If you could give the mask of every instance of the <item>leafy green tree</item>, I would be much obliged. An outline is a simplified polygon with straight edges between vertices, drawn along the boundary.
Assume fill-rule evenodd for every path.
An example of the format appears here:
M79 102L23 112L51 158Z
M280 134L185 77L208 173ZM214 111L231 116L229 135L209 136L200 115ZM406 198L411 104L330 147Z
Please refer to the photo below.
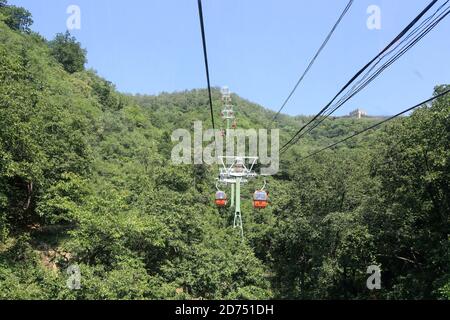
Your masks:
M71 36L70 32L66 31L63 35L62 33L57 34L54 40L50 41L49 46L50 47L52 56L61 64L67 72L72 73L83 71L85 65L87 61L86 56L86 49L81 48L81 44L77 41L75 37Z
M24 8L10 5L8 5L6 0L0 0L0 14L3 14L5 16L4 21L11 29L19 31L28 33L31 31L30 28L33 23L32 17L31 13Z

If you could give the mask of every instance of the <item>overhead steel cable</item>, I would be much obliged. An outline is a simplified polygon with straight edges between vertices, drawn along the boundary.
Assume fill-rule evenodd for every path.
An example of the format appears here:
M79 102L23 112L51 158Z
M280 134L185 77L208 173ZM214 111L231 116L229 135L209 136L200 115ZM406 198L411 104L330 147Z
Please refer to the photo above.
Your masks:
M444 10L446 10L424 27L422 26L436 15L450 0L447 0L433 15L428 18L418 27L416 29L420 30L419 34L405 45L398 53L387 62L382 65L367 81L360 85L362 80L366 78L374 68L380 62L379 60L364 77L343 97L334 106L322 119L318 120L304 132L295 139L291 144L292 145L298 142L299 139L310 132L319 125L344 104L368 85L386 69L402 56L428 33L450 13L449 7ZM399 46L417 32L417 30L415 30L393 49L387 55L397 50ZM288 148L283 149L283 154ZM360 84L356 91L355 89Z
M281 149L283 153L285 152L296 139L309 125L317 120L333 103L340 95L368 69L375 61L386 53L392 47L408 33L422 18L436 3L439 0L433 0L421 11L399 34L382 50L371 60L353 76L333 98L326 106L307 123L300 128L287 143L284 144Z
M204 25L203 11L202 6L202 1L198 0L198 8L200 23L202 38L203 51L207 82L208 91L209 99L209 103L212 125L214 132L215 130L215 126L214 115L212 97L210 79L210 77L208 59L207 51L206 38L205 30ZM215 136L214 134L214 138L215 140Z
M314 122L320 121L319 123L323 121L317 119L325 112L329 109L334 100L345 90L341 90L328 105L324 108L310 121L299 130L289 142L282 147L282 154L292 145L298 142L298 141L304 134L300 135L301 132L307 127ZM401 34L394 39L389 46L384 49L380 54L367 65L362 69L367 69L368 66L381 57L386 54L387 50L385 49L392 47L392 44L395 44L401 37L405 35L408 31L407 29L411 29L413 23L419 21L422 16L428 11L435 2L432 2L418 17L414 19L412 23L406 28L402 32ZM359 76L363 73L359 72L356 77L353 78L348 84L354 81ZM373 80L373 78L363 86L364 87ZM350 98L354 96L360 90L350 96ZM381 70L383 70L389 65L387 65ZM344 101L344 103L349 100L349 98ZM314 129L318 124L314 125ZM343 103L338 106L339 108ZM310 132L311 130L307 131Z
M329 149L331 149L338 145L343 143L353 138L366 132L374 129L389 121L390 121L421 106L425 105L433 101L450 93L450 89L449 89L431 98L421 102L420 103L401 112L384 120L373 125L365 129L355 133L339 141L317 151L312 153L307 156L300 159L300 160L304 160L310 158L319 154Z
M294 87L289 94L278 111L273 118L270 127L273 123L281 113L301 83L312 67L316 60L327 44L331 38L337 28L353 4L354 0L350 0L344 9L340 16L327 36L318 50L301 76Z
M418 42L427 34L440 22L448 15L450 14L450 7L442 13L422 29L425 29L414 38L410 41L394 56L390 60L385 63L373 74L367 80L367 76L372 72L374 68L378 63L358 82L347 95L340 99L338 103L324 116L299 136L298 136L294 142L295 144L303 136L309 133L328 118L331 115L344 104L368 85L386 69L396 61ZM434 15L427 19L428 22ZM361 81L366 79L366 80L366 81L361 84ZM446 3L450 2L448 0Z
M378 60L370 69L371 70L367 71L363 78L357 82L347 94L339 100L337 104L339 104L349 96L353 90L357 90L356 89L371 73L381 62L386 56L388 56L398 49L399 47L420 31L420 30L424 28L425 24L429 22L437 13L443 9L443 8L450 0L448 0L438 8L433 14L428 17L418 26L412 31L394 48L387 52L381 57Z
M370 70L366 73L364 77L356 83L350 91L335 104L340 106L343 102L347 101L349 96L351 97L352 93L356 91L359 92L363 86L361 83L367 83L364 82L371 73L380 62L387 56L394 52L404 43L409 40L410 40L400 51L386 63L382 65L372 77L368 81L369 81L375 77L394 62L413 46L419 41L427 34L443 19L448 15L448 11L442 13L428 24L429 25L424 25L429 22L450 0L447 0L435 13L422 22L420 26L416 27L414 31L409 34L393 49L380 58L378 62L372 66ZM417 34L417 36L411 40L412 35L413 36ZM449 10L450 7L445 9L445 10Z
M363 89L393 63L397 60L403 55L413 46L419 41L437 25L441 21L450 13L450 8L446 8L447 11L442 13L442 14L428 24L423 32L419 34L407 44L403 47L401 51L399 52L387 62L384 64L361 85L360 82L351 89L354 91L351 91L344 97L324 116L299 136L297 138L294 143L313 130L328 118L332 114L355 95ZM367 77L370 73L369 71L362 80ZM370 70L373 71L373 68Z

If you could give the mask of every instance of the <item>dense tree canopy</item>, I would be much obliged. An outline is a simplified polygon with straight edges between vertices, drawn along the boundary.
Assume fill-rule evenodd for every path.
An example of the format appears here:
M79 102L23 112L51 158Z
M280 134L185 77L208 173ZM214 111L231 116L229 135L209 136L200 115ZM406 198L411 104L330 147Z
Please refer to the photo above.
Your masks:
M86 53L70 34L59 34L50 44L37 35L9 25L4 9L7 1L0 0L0 299L256 299L279 298L304 299L450 299L449 177L450 173L450 97L446 96L404 118L393 121L373 134L361 136L335 149L304 161L298 160L306 154L372 124L376 119L331 118L282 158L281 173L269 179L270 208L258 212L251 207L250 194L259 185L251 183L242 187L245 241L231 226L232 212L215 208L212 199L217 168L204 165L173 165L169 160L172 145L170 134L176 128L191 129L195 119L208 123L208 97L205 89L153 96L131 96L118 93L112 84L84 67ZM233 95L241 128L264 128L273 116L272 112ZM366 288L367 268L372 264L382 268L382 290L371 291ZM283 140L309 118L281 116L279 123ZM68 289L67 267L78 265L82 274L80 291ZM219 114L221 103L219 90L213 89L214 109ZM447 86L438 86L435 92L441 92Z
M67 30L64 34L60 33L56 35L55 39L50 42L49 46L51 50L51 55L60 63L68 73L71 73L83 71L86 63L86 50L81 48L81 45Z

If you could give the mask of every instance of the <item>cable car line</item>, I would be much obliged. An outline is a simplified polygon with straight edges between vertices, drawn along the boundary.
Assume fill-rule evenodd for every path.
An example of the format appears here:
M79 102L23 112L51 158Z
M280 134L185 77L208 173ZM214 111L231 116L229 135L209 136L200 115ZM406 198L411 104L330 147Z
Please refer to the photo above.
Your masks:
M283 145L281 149L281 153L283 153L298 141L295 139L312 123L316 121L333 103L340 95L368 69L369 69L372 64L383 55L409 32L420 19L435 5L438 0L433 0L395 37L392 41L371 60L353 76L333 98L327 105L306 124L301 127L286 144Z
M202 39L203 51L205 67L207 82L209 99L209 103L212 125L214 131L215 129L214 113L213 108L212 97L210 81L210 77L208 59L207 51L206 38L205 30L204 25L203 11L202 6L202 1L198 0L198 10L200 22L201 31ZM214 134L214 138L215 140L215 136Z
M401 42L393 49L387 53L370 69L362 79L358 81L356 85L352 89L345 97L341 98L338 104L342 103L342 104L349 100L353 96L352 92L360 91L369 83L383 71L402 56L412 47L418 42L436 26L440 22L444 19L449 12L444 12L436 18L425 27L422 26L433 17L436 13L442 9L444 5L450 1L450 0L447 0L445 4L438 9L433 15L429 17L418 27ZM414 34L418 32L421 28L425 30L417 36L401 49L399 53L398 53L387 62L383 64L372 77L366 80L367 76L372 72L385 56L387 56L396 50L405 42L411 38ZM360 83L365 80L367 81L363 84ZM449 11L449 8L445 9Z
M368 85L386 69L401 57L427 34L440 22L450 13L450 6L446 11L442 13L432 21L424 28L422 28L426 30L419 34L402 48L396 55L386 62L373 74L365 82L361 84L379 63L379 62L370 69L366 74L344 97L340 99L328 113L305 131L301 135L296 138L295 143L304 136L309 133L322 123L331 115L344 104ZM437 12L441 10L444 5L450 1L450 0L447 0L445 4L438 9L438 11L427 19L428 22ZM409 34L408 39L404 39L399 45L400 45L410 38L413 34ZM395 51L398 47L390 51L387 55Z
M426 19L400 42L397 46L388 52L386 52L383 56L379 58L377 63L373 65L370 69L364 76L361 80L359 80L345 96L340 99L336 105L344 103L349 99L347 99L357 88L359 85L358 91L359 93L361 87L360 84L367 79L367 78L379 63L387 56L388 56L400 47L404 43L408 40L414 35L421 29L423 29L423 26L433 18L450 0L448 0L437 9L435 13L434 13ZM435 22L439 17L434 20ZM386 64L383 65L386 66ZM378 69L379 70L382 68Z
M382 60L384 58L392 53L399 47L408 40L414 35L440 11L450 0L448 0L438 8L432 15L427 18L409 34L393 49L388 52L386 52L383 56L379 58L377 63L372 66L371 68L361 80L359 80L357 84L353 86L352 90L354 90L356 86L366 79L367 77L375 68ZM339 102L340 102L345 98L341 98Z
M370 71L353 87L351 91L336 104L334 106L332 110L323 118L319 120L309 128L307 132L305 132L297 137L292 144L297 143L299 139L310 132L355 95L363 89L377 77L387 68L393 63L397 60L407 51L412 47L419 41L440 22L447 16L449 12L448 11L443 13L422 29L427 29L423 31L406 45L402 48L400 52L393 57L381 67L367 80L355 91L355 87L360 84L360 82L370 74ZM441 10L444 5L449 2L447 0L432 16L427 19L427 21L433 17L437 12ZM394 52L406 39L400 43L392 50L388 54ZM408 35L407 39L417 31L415 30L412 34ZM372 70L379 62L370 69ZM283 154L284 152L287 150L283 150Z
M310 158L323 152L347 141L353 138L366 132L374 129L389 121L390 121L398 117L419 107L427 104L433 101L450 93L450 89L449 89L431 98L421 102L420 103L401 112L384 120L356 133L328 146L310 154L300 159L300 160L304 160Z
M303 136L306 128L310 132L355 95L362 90L417 43L450 13L450 9L432 20L435 16L450 0L448 0L431 16L422 21L419 26L414 27L439 0L432 0L428 6L415 18L380 52L374 58L355 74L327 105L294 135L281 149L281 155L285 152ZM244 234L241 207L241 185L258 176L253 169L259 157L247 157L234 155L225 157L217 156L222 163L216 185L215 203L218 208L224 208L229 206L227 194L219 188L219 183L231 186L232 190L231 205L234 209L234 218L233 227L238 229L243 240ZM298 81L278 112L272 120L271 125L287 104L331 38L337 28L353 4L354 0L350 0L338 20ZM215 133L215 124L207 50L206 37L203 14L202 1L198 0L198 9L202 38L204 60L208 90L209 103L212 125ZM329 146L308 155L302 159L307 159L363 133L373 129L420 106L436 99L450 92L450 89L419 104L367 128ZM265 191L266 183L265 180L263 188L255 190L252 198L254 209L265 209L269 203L269 193ZM225 105L221 115L227 122L227 130L230 130L230 120L234 119L234 112L231 105L231 98L228 91L222 89L222 99ZM394 55L380 66L381 61L390 55ZM231 159L232 165L226 164ZM214 139L217 147L217 142L215 134ZM236 127L235 120L232 127Z
M300 84L304 79L307 74L310 70L318 57L325 47L331 38L337 28L353 4L354 0L350 0L331 30L318 50L303 73L290 93L283 103L282 105L271 121L271 126L277 118L290 100Z
M386 48L390 48L394 43L408 32L407 29L412 27L412 23L416 23L431 7L435 2L432 2L428 7L424 9L421 14L413 20L413 22L409 24L407 28L400 33L391 43L374 59L369 63L352 78L347 84L333 99L329 104L325 107L310 121L299 130L289 142L282 147L283 153L292 145L298 142L298 140L305 134L301 135L299 134L312 123L321 120L317 120L331 105L338 96L354 81L361 75L363 71L369 67L373 62L382 57L388 52ZM338 109L340 107L352 97L360 91L360 90L355 93L348 99L347 99L342 103L338 105ZM371 78L365 85L364 87L371 82L375 78ZM385 64L381 72L390 65ZM400 44L399 44L392 50L396 50ZM414 29L413 33L416 31ZM378 73L376 76L380 75Z

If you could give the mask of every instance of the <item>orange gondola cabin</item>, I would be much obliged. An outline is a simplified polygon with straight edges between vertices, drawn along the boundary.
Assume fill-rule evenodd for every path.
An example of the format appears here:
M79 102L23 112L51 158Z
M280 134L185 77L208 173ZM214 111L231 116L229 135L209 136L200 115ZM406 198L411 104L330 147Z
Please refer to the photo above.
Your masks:
M227 198L226 193L222 191L218 191L217 193L216 191L215 202L216 206L219 207L225 207L227 204Z
M257 209L264 209L268 206L268 202L269 198L268 199L268 194L266 191L256 190L253 197L253 207Z

